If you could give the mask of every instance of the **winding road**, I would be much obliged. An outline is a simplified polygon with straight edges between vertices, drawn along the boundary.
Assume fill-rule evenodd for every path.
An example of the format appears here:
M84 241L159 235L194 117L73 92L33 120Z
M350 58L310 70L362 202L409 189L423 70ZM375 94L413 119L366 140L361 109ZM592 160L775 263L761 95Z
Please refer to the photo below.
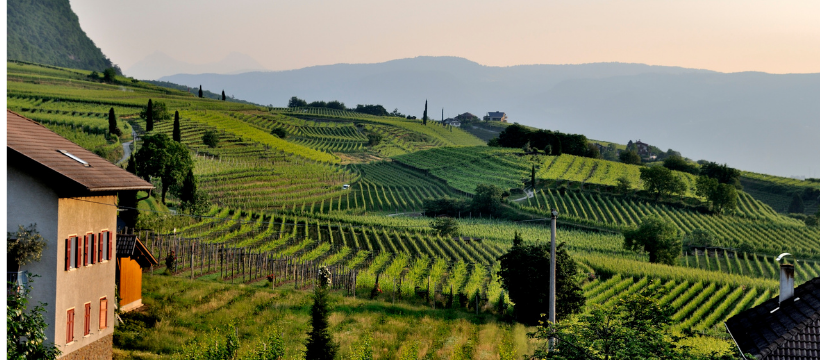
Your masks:
M124 156L115 164L118 165L118 166L129 158L131 154L132 150L130 144L134 143L134 141L137 137L136 133L132 128L132 138L133 140L128 142L122 143L123 148L124 152Z

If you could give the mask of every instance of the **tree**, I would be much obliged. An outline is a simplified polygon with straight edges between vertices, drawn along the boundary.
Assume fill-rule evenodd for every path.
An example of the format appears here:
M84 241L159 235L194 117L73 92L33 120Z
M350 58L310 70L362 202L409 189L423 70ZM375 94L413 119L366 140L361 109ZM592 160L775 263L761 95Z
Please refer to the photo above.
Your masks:
M459 217L461 212L467 212L469 208L469 204L464 199L458 198L451 198L446 196L442 198L427 198L422 200L422 207L425 215L431 217L436 217L440 215L445 215L451 217Z
M203 97L203 93L202 86L200 85L198 93L198 97L201 98Z
M681 338L673 329L675 322L672 318L674 311L670 305L660 303L648 289L635 294L625 295L618 299L610 306L594 305L592 310L580 316L576 321L561 323L554 326L539 326L534 333L529 334L532 338L545 340L552 337L557 338L557 351L549 351L543 347L536 350L532 358L563 360L590 359L625 360L640 359L675 360L727 360L740 358L739 354L719 355L715 353L705 356L692 353L689 347L676 345ZM656 282L652 287L661 285Z
M498 258L501 268L498 274L501 279L501 285L509 294L510 298L515 304L514 312L517 320L528 325L536 325L541 318L540 314L548 313L548 302L550 278L550 247L548 243L526 244L519 237L514 239L514 246L506 253ZM575 278L577 271L577 265L567 252L563 243L559 243L556 250L556 318L563 318L571 314L579 313L583 308L585 301L582 291Z
M531 174L531 185L533 189L534 190L536 186L536 174L535 167L536 166L532 165Z
M621 194L626 194L632 187L631 181L625 176L622 176L616 180L617 184L616 187L616 191Z
M389 112L381 105L364 105L358 104L354 111L360 113L368 114L376 116L388 116Z
M187 173L184 178L180 187L177 195L181 202L187 202L189 203L195 200L197 192L197 182L196 178L193 173L193 167Z
M805 212L805 206L800 193L798 192L794 192L791 202L788 209L788 213L801 214Z
M589 143L587 145L587 150L585 156L590 158L597 159L602 158L601 152L597 144Z
M427 125L428 116L427 113L427 100L425 100L425 105L423 115L423 125Z
M7 291L7 316L6 320L7 336L7 359L19 360L32 359L52 360L57 358L61 352L52 344L46 343L46 330L48 326L44 316L47 304L40 302L35 307L29 307L31 287L33 280L30 275L28 285L18 288L18 291Z
M476 188L475 194L472 200L472 206L474 211L491 215L499 212L501 208L501 200L503 191L498 187L494 185L479 184Z
M367 135L368 141L368 145L372 147L378 145L382 140L382 135L377 133L368 133Z
M118 137L122 136L122 132L118 127L118 126L114 109L113 110L113 106L109 111L108 117L109 127L109 133L115 135L119 136Z
M211 148L213 148L217 147L219 142L219 138L218 134L216 130L206 130L202 138L203 143Z
M713 211L719 214L727 210L733 210L737 207L738 195L736 188L732 185L719 183L718 180L701 174L696 181L696 194L699 196L705 197L710 204Z
M224 90L222 90L221 99L223 101L227 100L226 99L226 96Z
M339 347L332 340L330 336L328 318L330 311L328 290L327 288L331 282L330 272L324 267L320 268L319 285L315 287L313 297L314 302L311 308L311 329L308 333L306 345L307 350L304 357L308 359L327 360L333 360Z
M679 171L689 173L694 175L698 175L700 171L697 165L688 163L682 156L676 154L672 154L664 160L663 166L671 170Z
M709 247L717 245L714 234L708 230L698 228L689 233L684 236L683 242L685 246L692 247Z
M20 224L17 232L11 232L7 233L7 254L10 268L14 268L15 263L18 272L20 267L41 260L43 250L47 247L47 243L36 229L36 224L30 224L27 228Z
M143 144L136 157L137 174L148 181L152 177L159 177L162 183L161 196L162 202L164 205L167 192L170 187L177 184L183 180L185 175L193 168L193 162L190 153L186 147L178 142L175 142L162 133L147 135L143 137Z
M176 188L176 195L180 200L180 209L194 215L200 215L206 212L210 206L207 195L206 193L198 191L198 182L191 169L186 175L182 182L181 186Z
M644 167L640 168L640 177L644 184L645 189L656 194L656 199L658 199L662 196L670 194L683 194L686 190L686 186L684 182L670 170L661 166L653 166L651 167Z
M181 133L180 126L179 115L178 111L175 111L173 127L172 136L174 141L179 142L181 142Z
M116 81L117 70L113 67L109 67L104 70L104 74L103 75L104 81L111 83L117 82Z
M285 139L287 136L287 131L283 128L275 128L271 130L271 134L276 136L282 139Z
M136 175L136 164L134 152L131 152L129 159L129 161L127 165L126 170L135 175Z
M288 103L288 107L291 108L305 107L308 105L306 101L298 98L299 97L293 96L289 101Z
M725 164L721 165L713 162L704 162L700 169L700 175L704 175L717 180L722 184L729 184L741 188L739 180L741 174L739 170L729 167Z
M151 99L149 99L148 104L144 113L139 114L146 119L146 131L152 131L153 129L153 117L154 113L153 108L153 104Z
M625 230L623 247L628 250L635 251L646 251L649 255L649 261L653 263L660 263L670 265L674 265L681 251L681 240L677 227L672 223L668 222L659 216L653 214L643 218L640 225L637 229Z
M459 236L458 222L454 219L450 217L446 216L440 216L431 222L430 225L436 231L439 236L446 238L450 238Z
M619 154L619 159L621 162L626 164L641 165L642 162L640 157L635 150L628 150L626 151L621 151L620 156Z

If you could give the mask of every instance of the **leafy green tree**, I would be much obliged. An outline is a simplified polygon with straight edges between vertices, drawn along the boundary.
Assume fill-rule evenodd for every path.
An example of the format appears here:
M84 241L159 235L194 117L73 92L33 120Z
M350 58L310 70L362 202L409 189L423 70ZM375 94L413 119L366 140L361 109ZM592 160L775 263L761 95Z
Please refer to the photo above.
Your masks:
M105 69L103 75L104 81L111 83L117 82L116 81L117 69L110 67Z
M148 102L146 109L142 113L141 111L140 116L144 118L146 121L146 131L152 131L153 129L154 117L153 104L151 99L149 99Z
M458 222L453 218L445 216L438 217L430 223L431 228L435 230L437 234L444 238L451 238L459 236L459 231Z
M221 100L224 101L226 100L226 96L224 90L222 90L221 96Z
M673 154L665 158L663 166L671 170L679 171L688 173L698 175L700 171L699 167L686 161L683 157L677 154Z
M640 177L644 184L644 188L648 191L656 194L656 199L660 199L660 197L671 194L683 194L686 190L686 186L684 182L670 170L661 166L654 166L650 167L644 167L640 168Z
M700 169L700 175L704 175L717 180L722 184L729 184L739 188L741 187L739 179L741 174L739 170L729 167L725 164L721 165L713 162L703 162Z
M288 103L288 107L291 108L305 107L308 105L306 101L298 98L299 97L293 96L289 101Z
M670 265L674 265L681 252L681 239L677 227L672 223L665 220L661 217L653 214L643 218L641 224L637 229L627 230L623 231L624 239L623 247L628 250L635 251L646 251L649 255L649 261L652 263L660 263Z
M308 333L306 345L307 350L304 357L308 359L327 360L333 360L339 347L333 342L330 335L328 319L330 311L328 288L330 284L331 280L329 271L323 267L320 271L320 285L315 287L313 296L314 302L311 308L311 329Z
M34 276L30 276L27 286L17 287L17 291L7 291L7 316L6 320L7 342L7 359L19 360L32 359L52 360L57 358L61 353L54 344L46 343L46 330L48 326L44 316L47 304L40 302L35 306L29 307L31 287Z
M113 107L111 107L109 111L108 117L109 127L109 133L117 136L120 137L122 136L122 131L118 128L118 124L117 124L115 112Z
M202 86L200 85L198 93L198 97L201 98L203 97L203 93Z
M695 193L699 196L705 197L711 205L712 210L719 214L723 213L725 211L732 211L737 208L738 196L737 190L734 185L718 183L718 180L704 175L698 177L696 184L697 188Z
M717 243L714 234L708 230L698 228L689 233L684 236L683 242L685 246L694 247L709 247L717 245Z
M181 135L180 124L179 115L178 111L175 111L172 135L173 140L177 142L181 142Z
M528 325L537 325L541 318L540 314L548 313L548 302L550 278L550 245L546 242L541 242L534 244L524 244L519 237L514 240L514 246L506 253L498 258L501 268L499 272L502 287L509 293L510 298L515 304L514 313L517 320ZM577 273L577 265L567 252L563 243L559 243L556 250L556 315L558 319L562 319L569 315L581 312L585 302L583 293L575 277Z
M820 225L820 218L816 215L809 215L804 221L806 225L806 226L815 227L819 225Z
M632 183L631 182L626 176L621 176L623 177L619 177L616 181L616 191L621 194L625 194L629 192L629 191L632 187Z
M147 135L143 137L143 144L136 156L136 161L137 173L143 178L148 180L151 177L160 177L162 184L161 194L162 203L164 204L168 189L182 181L187 173L193 168L193 161L187 148L183 145L177 142L173 141L166 135L162 133Z
M193 173L193 167L187 173L184 178L178 192L177 196L181 201L185 203L189 203L193 202L196 198L197 192L197 182L196 178Z
M639 293L623 296L607 307L595 303L591 311L579 316L578 320L560 323L554 326L538 326L537 330L528 335L533 338L545 340L553 337L557 338L557 351L550 351L543 347L536 350L532 358L562 360L591 359L626 360L639 359L672 360L727 360L741 358L736 354L719 355L715 353L705 356L692 353L691 348L675 345L682 338L673 331L674 320L671 318L674 311L668 304L661 304L649 291L645 290Z
M642 162L640 157L636 151L634 150L629 150L625 151L621 151L620 156L619 154L619 159L621 162L626 164L641 165Z
M495 185L477 184L475 195L472 200L472 205L473 211L491 215L498 214L501 209L502 189Z
M217 131L215 130L206 130L202 138L203 143L211 148L214 148L218 146L219 140L219 136Z
M377 133L372 133L372 132L367 134L368 141L368 145L372 147L378 145L382 140L382 135Z
M533 164L531 171L531 186L534 190L536 186L536 174L535 167Z
M583 156L590 158L597 159L602 158L601 152L597 145L592 143L588 143L587 146L587 150L585 155Z
M437 217L441 215L452 217L459 217L462 212L466 213L469 209L469 205L465 200L458 198L451 198L447 196L440 198L431 198L423 199L422 203L422 207L425 215L431 217Z
M805 212L805 206L801 195L799 192L795 192L792 197L792 200L789 206L788 213L801 214Z
M36 229L36 224L30 224L27 228L20 224L17 232L7 232L7 254L10 268L16 267L18 272L20 267L41 260L43 250L47 247L47 243Z
M287 136L287 131L283 128L275 128L271 130L271 134L276 136L282 139L285 139Z
M141 109L140 116L141 118L146 119L146 131L150 131L154 129L153 128L154 122L158 122L163 120L167 120L171 119L171 116L167 109L167 105L163 102L153 102L149 98L148 106L142 110Z

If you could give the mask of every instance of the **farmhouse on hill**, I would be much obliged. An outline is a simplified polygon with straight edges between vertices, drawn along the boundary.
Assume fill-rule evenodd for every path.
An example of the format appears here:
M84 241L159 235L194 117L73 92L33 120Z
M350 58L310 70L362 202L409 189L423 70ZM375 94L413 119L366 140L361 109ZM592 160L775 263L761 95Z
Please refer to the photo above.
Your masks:
M780 270L780 296L768 300L757 306L739 313L726 321L725 326L742 354L751 354L759 360L820 359L820 276L794 288L794 265L782 264Z
M506 123L507 121L507 116L505 112L495 111L497 112L489 112L485 115L484 120L487 121L498 121Z
M61 352L61 358L112 359L114 326L116 254L115 239L117 220L117 196L126 193L133 196L133 192L153 189L153 185L118 167L47 129L43 126L11 111L7 111L7 143L8 155L7 176L8 232L16 231L19 225L36 224L39 233L47 243L40 261L20 267L13 276L26 279L26 273L39 275L30 294L34 303L43 302L47 304L45 313L47 341L54 343Z

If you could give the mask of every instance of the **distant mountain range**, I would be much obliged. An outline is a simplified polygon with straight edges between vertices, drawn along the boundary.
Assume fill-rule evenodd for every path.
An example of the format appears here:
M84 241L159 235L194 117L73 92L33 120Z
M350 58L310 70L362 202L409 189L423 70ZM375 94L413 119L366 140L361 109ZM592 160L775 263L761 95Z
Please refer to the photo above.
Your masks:
M263 66L247 55L235 52L229 53L226 57L219 61L211 63L201 64L192 64L177 60L164 53L157 51L140 60L125 71L127 75L139 79L152 80L156 80L164 76L178 74L200 74L204 73L227 74L235 74L253 71L266 70Z
M72 10L68 0L48 0L28 1L12 0L7 2L7 59L12 60L19 60L63 67L100 71L113 66L111 62L85 33L80 26L78 18Z
M429 100L429 115L437 120L443 107L446 118L465 112L481 115L489 111L505 111L511 121L542 128L585 134L590 138L622 143L638 139L664 149L672 148L691 158L716 161L746 170L785 176L800 175L817 177L820 173L817 147L820 136L820 74L779 75L753 72L733 73L639 64L601 63L574 65L526 65L506 67L483 66L465 59L452 57L420 57L373 64L339 64L276 72L255 72L231 75L199 74L166 76L161 80L218 91L222 89L238 98L258 103L283 107L291 96L312 100L340 100L350 107L359 104L381 104L390 110L397 108L402 112L417 116L422 114L425 99Z

